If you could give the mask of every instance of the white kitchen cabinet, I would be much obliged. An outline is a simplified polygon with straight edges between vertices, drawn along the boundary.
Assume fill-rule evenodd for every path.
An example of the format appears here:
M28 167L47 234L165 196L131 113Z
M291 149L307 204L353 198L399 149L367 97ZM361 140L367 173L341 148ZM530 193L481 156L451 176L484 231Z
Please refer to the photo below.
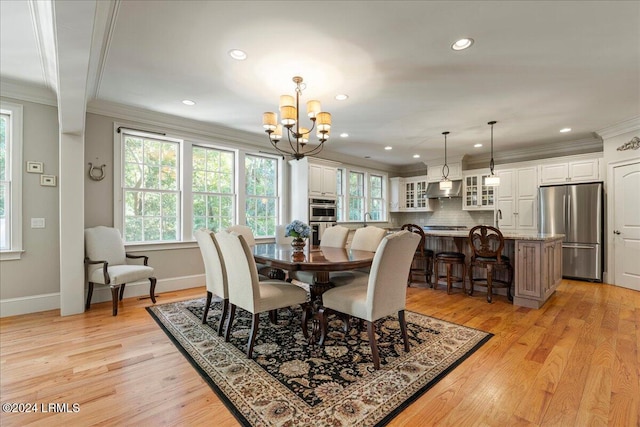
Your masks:
M336 167L318 164L309 163L309 197L328 197L335 198L337 194L337 169Z
M438 165L432 165L428 166L427 174L427 178L428 182L438 182L442 180L443 175L442 171L444 164L440 164ZM451 163L446 163L449 168L448 179L451 180L458 180L462 179L462 162L455 162Z
M405 210L405 195L404 178L398 177L394 177L389 179L389 192L390 196L389 211L392 212L400 212Z
M586 159L550 164L544 164L540 166L540 185L586 182L600 180L599 167L599 159Z
M535 166L497 171L496 173L500 178L500 186L497 187L497 192L496 215L501 215L502 217L499 221L499 227L506 230L527 231L537 231L537 169Z
M426 198L426 192L428 183L426 176L418 176L405 178L395 177L389 179L390 185L390 212L421 211L432 211L433 208L430 200Z
M490 172L482 170L483 171L472 171L464 172L463 177L463 199L462 204L463 210L494 210L495 204L495 199L496 187L484 185L486 178L490 176Z

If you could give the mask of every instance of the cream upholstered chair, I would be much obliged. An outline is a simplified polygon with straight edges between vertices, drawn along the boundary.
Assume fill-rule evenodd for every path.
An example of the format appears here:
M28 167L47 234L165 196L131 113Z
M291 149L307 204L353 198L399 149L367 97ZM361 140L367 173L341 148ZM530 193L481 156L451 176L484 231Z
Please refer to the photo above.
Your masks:
M230 234L222 232L216 235L217 240L227 269L230 308L225 333L225 340L228 342L235 312L237 306L253 314L252 326L247 345L247 357L251 358L259 322L259 313L268 312L282 308L300 304L304 306L302 323L303 327L303 332L307 337L306 322L308 313L307 292L300 287L278 280L259 281L256 267L251 250L242 236L234 233Z
M405 351L409 352L409 345L404 314L406 298L406 284L405 279L408 275L416 248L420 241L420 235L404 230L385 237L379 246L374 258L370 274L366 283L355 283L330 289L323 294L323 307L319 310L321 334L320 345L324 344L327 331L327 310L331 310L361 319L367 322L368 337L375 369L379 369L380 363L375 336L375 326L373 322L384 317L397 313L403 338Z
M349 229L340 225L336 225L325 229L320 242L320 247L333 247L344 248L348 237ZM312 284L314 280L314 273L309 271L294 271L289 273L290 277L291 278L305 283Z
M383 239L388 232L384 229L373 226L369 226L356 229L349 249L366 251L375 252ZM330 280L337 286L345 285L357 281L361 282L367 280L369 269L361 269L363 270L348 271L332 273L330 276Z
M220 254L215 236L210 230L204 229L194 231L194 233L200 249L204 264L207 295L205 307L201 323L206 324L207 315L210 307L213 295L216 295L223 299L223 309L218 328L218 335L222 336L223 325L227 315L228 307L228 287L225 266Z
M286 235L286 225L277 225L276 228L276 234L275 238L276 244L289 244L293 241L293 237L287 236Z
M106 285L110 286L112 295L112 314L116 317L118 309L118 300L122 300L126 284L147 278L150 282L150 297L153 303L157 302L154 295L157 278L153 277L154 269L148 265L148 257L143 255L132 255L125 252L124 243L119 231L114 228L102 226L85 229L85 263L88 282L88 291L85 309L89 311L93 292L94 284ZM134 264L129 264L127 259L143 259L144 265Z
M235 232L243 236L249 247L252 248L256 245L256 241L252 230L250 227L243 225L234 225L227 228L227 232L231 233ZM257 268L259 272L263 269L267 268L269 266L262 264L257 264ZM268 276L260 274L260 280L268 280Z

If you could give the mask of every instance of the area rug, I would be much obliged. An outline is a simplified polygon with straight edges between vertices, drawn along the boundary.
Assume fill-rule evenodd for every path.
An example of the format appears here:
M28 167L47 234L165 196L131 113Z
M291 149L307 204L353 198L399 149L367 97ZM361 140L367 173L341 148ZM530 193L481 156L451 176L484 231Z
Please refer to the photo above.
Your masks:
M236 311L230 342L226 343L216 332L222 305L220 301L213 303L205 326L201 322L205 298L148 307L148 311L199 373L204 378L242 425L253 426L383 426L487 341L492 334L412 312L405 312L411 348L409 353L404 352L399 325L396 316L382 319L376 323L381 364L381 370L374 370L366 329L353 322L346 334L341 319L329 317L329 332L324 346L310 345L301 332L300 308L279 310L277 324L270 323L268 315L262 315L252 359L246 359L246 345L251 323L250 314L240 309Z

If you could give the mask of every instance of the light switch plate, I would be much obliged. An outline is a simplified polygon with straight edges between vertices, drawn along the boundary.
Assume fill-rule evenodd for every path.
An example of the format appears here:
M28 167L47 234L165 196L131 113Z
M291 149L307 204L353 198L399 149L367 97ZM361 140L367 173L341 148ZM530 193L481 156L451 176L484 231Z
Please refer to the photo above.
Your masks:
M57 184L57 177L54 175L42 175L40 178L40 185L43 186L50 186L55 187Z
M31 227L32 229L39 228L45 228L45 218L31 218Z
M29 173L37 173L42 174L44 169L43 166L43 162L31 161L27 161L27 170L25 170Z

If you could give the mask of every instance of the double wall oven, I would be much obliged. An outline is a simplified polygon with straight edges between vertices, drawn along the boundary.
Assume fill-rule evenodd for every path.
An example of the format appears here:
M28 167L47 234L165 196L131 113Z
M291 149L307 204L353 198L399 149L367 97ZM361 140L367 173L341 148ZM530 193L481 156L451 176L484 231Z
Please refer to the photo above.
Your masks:
M334 225L337 219L337 204L335 199L321 198L309 198L309 217L310 225L313 231L311 240L313 245L317 245L319 244L325 229Z

